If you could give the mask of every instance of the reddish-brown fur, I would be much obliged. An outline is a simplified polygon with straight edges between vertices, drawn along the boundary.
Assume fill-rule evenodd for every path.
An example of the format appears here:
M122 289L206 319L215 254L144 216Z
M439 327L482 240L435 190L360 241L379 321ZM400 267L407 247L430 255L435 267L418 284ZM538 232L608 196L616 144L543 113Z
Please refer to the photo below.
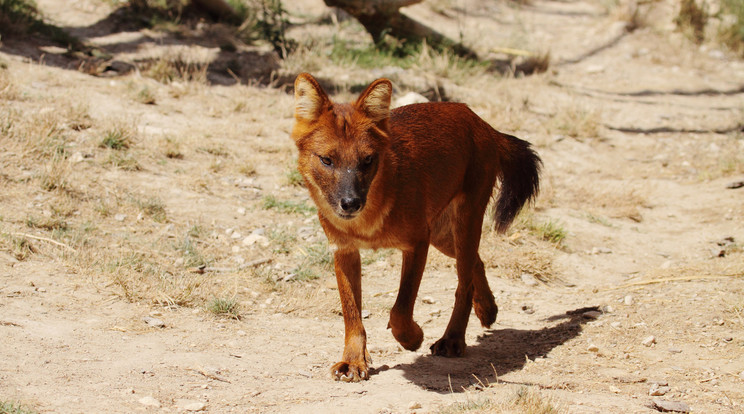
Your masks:
M434 355L461 356L465 348L465 332L472 307L484 327L488 327L495 321L497 310L478 251L484 213L497 181L501 182L495 215L496 229L504 232L523 205L537 195L540 160L528 143L495 130L463 104L451 103L416 104L389 110L393 85L386 79L374 81L353 104L333 104L314 78L302 73L295 82L296 122L292 135L299 150L298 168L318 208L320 222L331 244L335 246L334 262L345 326L345 345L342 359L330 371L337 380L356 381L368 378L370 358L366 348L366 336L361 317L361 265L359 248L397 248L403 252L403 262L398 296L390 314L389 325L395 338L406 349L415 350L422 344L423 332L413 318L413 310L430 244L456 260L458 283L452 316L443 336L430 347Z

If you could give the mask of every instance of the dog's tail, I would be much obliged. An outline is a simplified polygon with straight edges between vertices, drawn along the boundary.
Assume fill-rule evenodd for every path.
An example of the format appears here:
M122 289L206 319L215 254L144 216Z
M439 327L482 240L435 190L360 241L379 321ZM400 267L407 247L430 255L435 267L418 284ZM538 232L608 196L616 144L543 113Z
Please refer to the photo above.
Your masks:
M505 232L525 204L534 200L539 191L539 178L542 162L540 158L532 148L530 143L510 135L497 132L500 143L500 164L501 168L500 175L501 184L494 214L495 228L500 234Z

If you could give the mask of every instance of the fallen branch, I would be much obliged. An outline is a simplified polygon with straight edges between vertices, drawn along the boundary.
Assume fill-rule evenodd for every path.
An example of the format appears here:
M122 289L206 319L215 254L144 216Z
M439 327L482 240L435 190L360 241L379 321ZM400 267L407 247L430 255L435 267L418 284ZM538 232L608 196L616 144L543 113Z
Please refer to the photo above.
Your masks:
M272 261L272 258L260 258L244 264L239 266L235 268L215 267L210 267L202 266L189 269L190 272L195 273L203 274L204 273L211 272L222 273L239 271L248 268L256 267L270 262Z
M706 279L720 279L741 277L744 276L744 272L743 274L732 274L715 276L711 275L705 276L699 276L677 277L667 278L653 279L641 281L632 282L628 283L618 286L606 289L607 290L614 290L626 288L630 287L634 287L646 285L680 281L692 281Z
M49 238L22 233L15 233L14 231L13 235L18 236L25 237L33 239L47 242L58 246L63 247L71 251L76 252L76 250L70 246L66 244L57 241Z
M744 131L744 124L738 124L734 126L721 128L701 129L674 128L666 126L662 127L645 128L627 127L620 127L604 124L605 127L611 130L627 133L642 134L671 133L708 133L725 134L740 131Z

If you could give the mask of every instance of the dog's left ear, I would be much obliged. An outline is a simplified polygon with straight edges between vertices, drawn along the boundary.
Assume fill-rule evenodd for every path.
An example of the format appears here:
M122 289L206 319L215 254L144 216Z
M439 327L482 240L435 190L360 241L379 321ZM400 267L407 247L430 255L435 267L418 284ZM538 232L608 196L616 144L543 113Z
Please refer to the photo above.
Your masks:
M392 92L392 85L390 81L386 79L378 79L368 86L363 93L359 97L355 105L357 109L363 113L374 122L379 122L389 117Z

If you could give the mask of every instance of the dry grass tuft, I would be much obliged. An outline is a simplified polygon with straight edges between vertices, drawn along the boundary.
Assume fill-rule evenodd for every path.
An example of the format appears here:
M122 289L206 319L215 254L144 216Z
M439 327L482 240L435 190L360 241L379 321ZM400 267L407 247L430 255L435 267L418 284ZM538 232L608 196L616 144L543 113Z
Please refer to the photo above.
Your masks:
M0 68L0 99L5 100L15 100L19 99L20 95L14 82L8 70L4 68Z
M741 56L744 56L744 2L737 0L722 0L722 23L719 29L718 36L721 42L733 51Z
M558 405L550 398L543 395L533 387L518 387L512 396L499 398L482 395L474 399L469 397L466 401L453 404L438 410L438 414L480 413L485 414L557 414L566 412L566 410Z
M706 4L702 1L700 6L695 0L680 0L680 9L677 16L674 20L679 30L694 42L698 44L702 43L705 37L705 29L709 16Z
M599 130L601 123L601 112L597 109L587 109L583 107L574 105L563 108L552 118L548 126L549 132L554 133L553 131L579 140L586 139L595 139L599 137Z
M206 52L199 49L192 49L185 47L175 47L167 50L161 55L153 60L144 62L140 64L141 70L144 75L165 84L170 84L176 82L190 82L206 84L207 80L207 71L209 63L211 59Z

